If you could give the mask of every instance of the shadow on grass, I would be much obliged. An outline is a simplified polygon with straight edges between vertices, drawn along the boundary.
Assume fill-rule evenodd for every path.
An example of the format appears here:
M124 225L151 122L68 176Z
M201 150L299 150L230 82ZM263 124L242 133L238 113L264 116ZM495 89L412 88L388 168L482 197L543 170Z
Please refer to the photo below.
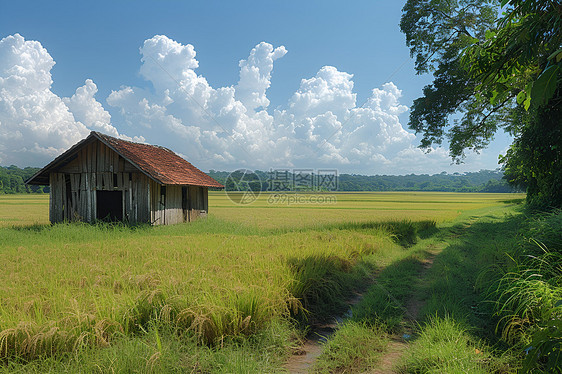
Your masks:
M423 301L418 318L418 340L413 343L411 353L406 359L405 364L406 372L415 372L431 370L441 370L447 366L443 363L461 357L471 372L511 372L518 363L518 359L509 352L509 348L497 333L498 318L495 314L495 301L490 292L494 283L513 263L508 253L513 253L517 238L517 232L524 219L523 215L516 216L483 216L470 225L462 224L451 227L444 235L448 244L435 259L424 281L414 288Z
M414 221L403 219L405 220L386 221L356 222L349 222L333 224L329 224L316 228L322 230L331 230L335 229L339 230L362 231L381 230L387 232L393 239L397 243L402 246L407 248L417 243L419 238L425 239L430 237L439 232L436 221L432 220Z
M289 287L289 291L292 296L300 300L305 313L300 312L292 316L298 321L305 324L313 324L317 322L326 322L335 317L344 313L348 308L346 301L353 290L366 286L368 278L373 270L369 264L359 260L350 260L335 256L316 255L304 258L291 258L286 261L294 276L294 281Z
M505 204L512 205L512 204L519 205L524 203L526 199L524 198L518 198L516 199L512 199L504 200L500 201Z
M78 222L64 222L53 224L38 224L38 223L27 225L15 225L8 228L14 230L24 232L41 232L59 227L90 227L99 230L125 230L136 231L140 229L149 227L152 225L145 223L135 223L135 224L124 222L108 222L101 220L99 220L94 223Z

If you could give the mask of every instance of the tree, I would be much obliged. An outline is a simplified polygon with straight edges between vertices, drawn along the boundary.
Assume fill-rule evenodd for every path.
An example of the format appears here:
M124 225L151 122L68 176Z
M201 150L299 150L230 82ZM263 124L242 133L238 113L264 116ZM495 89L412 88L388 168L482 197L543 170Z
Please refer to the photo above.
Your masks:
M443 0L408 0L404 8L400 26L406 37L406 43L410 48L411 55L415 58L415 66L417 74L434 73L434 82L423 89L424 96L414 101L410 116L409 127L422 135L421 147L429 150L433 144L441 144L446 136L450 141L450 156L459 163L464 156L465 149L479 150L486 146L497 128L496 114L492 105L475 95L478 82L470 77L461 62L462 52L469 46L480 40L485 40L486 31L494 27L499 7L492 1L471 0L447 1ZM450 127L449 118L455 114L462 114L460 118Z
M486 146L500 127L512 134L516 139L510 151L502 160L513 183L528 186L529 201L545 205L562 206L562 188L549 188L552 183L560 180L560 154L562 145L556 133L560 128L560 80L562 76L562 35L559 31L562 25L562 6L559 1L519 0L487 1L455 0L408 0L403 10L401 29L406 35L406 42L416 60L416 69L419 74L434 71L434 83L424 88L424 96L414 101L410 117L409 127L422 134L421 148L429 149L434 144L440 144L445 137L450 140L450 156L459 163L462 159L466 148L477 151ZM497 18L500 6L504 11L502 18ZM539 152L542 143L548 147ZM458 117L451 122L450 118L454 115Z

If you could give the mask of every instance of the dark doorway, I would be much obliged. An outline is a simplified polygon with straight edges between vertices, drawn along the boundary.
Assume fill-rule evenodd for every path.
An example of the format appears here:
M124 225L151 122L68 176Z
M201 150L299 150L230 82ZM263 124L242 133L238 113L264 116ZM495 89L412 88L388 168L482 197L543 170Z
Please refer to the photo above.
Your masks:
M189 222L190 218L189 216L190 204L189 205L188 187L183 185L182 190L182 204L183 218L184 222Z
M96 191L97 196L97 219L109 222L123 221L123 208L122 191L101 191Z

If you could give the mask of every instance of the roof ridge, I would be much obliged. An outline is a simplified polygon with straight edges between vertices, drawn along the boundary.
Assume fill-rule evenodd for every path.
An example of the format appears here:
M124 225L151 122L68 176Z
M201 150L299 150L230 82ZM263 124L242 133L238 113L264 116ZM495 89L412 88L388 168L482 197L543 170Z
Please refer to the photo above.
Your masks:
M185 159L170 149L162 146L136 142L114 137L97 131L91 131L89 136L73 146L42 169L29 179L26 183L32 182L38 176L49 172L50 169L56 168L58 163L71 152L75 151L91 139L96 139L107 146L137 168L141 172L158 183L164 184L181 185L196 185L210 187L224 187L220 183Z

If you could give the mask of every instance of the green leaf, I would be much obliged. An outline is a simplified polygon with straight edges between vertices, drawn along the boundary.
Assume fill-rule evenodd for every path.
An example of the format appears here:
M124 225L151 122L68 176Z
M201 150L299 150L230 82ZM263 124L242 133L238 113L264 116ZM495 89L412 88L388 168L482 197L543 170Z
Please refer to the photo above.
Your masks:
M526 100L524 102L524 107L526 111L528 111L531 105L531 98L533 97L529 96L528 96Z
M526 92L524 91L520 91L522 92L519 92L516 98L517 102L517 104L521 105L525 100L527 96Z
M533 104L540 105L547 103L554 94L557 84L558 73L561 68L557 65L552 65L543 71L536 81L534 82L532 92Z
M495 37L496 34L497 33L491 30L486 30L485 33L485 39L488 40L494 37Z
M551 60L556 59L556 61L557 63L561 61L562 59L562 47L555 52L551 54L548 58L548 60Z

